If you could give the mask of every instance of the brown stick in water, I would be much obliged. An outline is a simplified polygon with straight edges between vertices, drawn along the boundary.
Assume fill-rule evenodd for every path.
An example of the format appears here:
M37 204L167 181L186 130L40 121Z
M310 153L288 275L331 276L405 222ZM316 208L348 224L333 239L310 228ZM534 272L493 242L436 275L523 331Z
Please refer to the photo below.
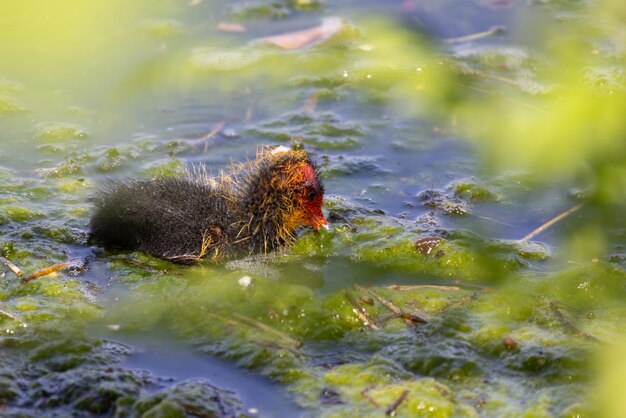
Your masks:
M561 220L572 214L585 205L582 203L571 208L551 219L521 239L519 241L527 241L533 238L537 235L544 231Z
M375 323L373 319L365 309L352 295L347 292L343 293L350 303L354 306L353 311L362 322L369 327L374 330L378 330L379 328Z
M1 262L19 278L21 279L24 275L23 271L9 260L1 256L0 257L0 262Z
M373 406L378 407L380 406L377 401L372 398L369 394L369 391L375 388L377 386L373 384L366 387L366 388L361 391L361 393Z
M428 321L420 316L419 315L403 311L403 310L392 302L388 300L376 293L368 289L364 288L360 286L356 286L357 290L365 291L397 315L402 318L408 323L410 322L427 323Z
M23 283L26 283L42 276L48 275L76 264L81 260L79 259L71 259L69 261L57 264L51 266L37 271L21 278Z
M396 410L403 401L408 397L409 391L405 389L399 397L386 409L385 414L387 416L395 416L395 412Z

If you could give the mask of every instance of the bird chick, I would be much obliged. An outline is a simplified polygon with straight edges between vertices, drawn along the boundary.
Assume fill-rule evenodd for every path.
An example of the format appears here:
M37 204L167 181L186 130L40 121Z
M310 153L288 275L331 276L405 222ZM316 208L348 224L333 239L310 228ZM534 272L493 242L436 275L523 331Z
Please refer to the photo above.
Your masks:
M306 152L279 147L275 149L263 148L254 160L233 165L228 172L212 177L202 168L194 170L181 177L162 177L150 180L138 180L125 183L114 183L102 190L96 198L95 210L90 223L92 238L102 245L141 251L179 263L192 263L206 256L215 258L254 253L267 253L277 249L292 241L299 227L310 226L317 230L321 227L327 228L327 222L322 212L324 187L314 162Z

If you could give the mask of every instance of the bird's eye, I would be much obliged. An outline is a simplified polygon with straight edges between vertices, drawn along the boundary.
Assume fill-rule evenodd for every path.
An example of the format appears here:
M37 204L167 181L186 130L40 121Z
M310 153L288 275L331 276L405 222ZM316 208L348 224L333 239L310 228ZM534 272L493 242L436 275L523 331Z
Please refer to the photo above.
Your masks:
M315 190L310 190L307 195L307 197L309 201L313 201L316 198L317 194Z

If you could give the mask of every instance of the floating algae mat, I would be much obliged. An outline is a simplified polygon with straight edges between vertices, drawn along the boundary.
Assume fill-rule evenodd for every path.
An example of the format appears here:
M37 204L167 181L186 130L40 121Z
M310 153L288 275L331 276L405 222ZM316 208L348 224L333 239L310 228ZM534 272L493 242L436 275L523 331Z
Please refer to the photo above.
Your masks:
M0 254L7 261L0 272L0 416L223 417L592 417L625 416L623 319L626 314L625 127L626 7L618 0L517 2L452 0L435 2L241 1L109 1L105 7L94 1L56 0L38 4L9 0L0 5ZM178 175L202 163L215 173L232 162L252 158L263 145L305 148L318 162L326 187L324 212L331 231L302 230L294 244L275 253L181 266L140 253L99 248L88 241L93 194L110 181ZM68 260L49 275L32 274Z

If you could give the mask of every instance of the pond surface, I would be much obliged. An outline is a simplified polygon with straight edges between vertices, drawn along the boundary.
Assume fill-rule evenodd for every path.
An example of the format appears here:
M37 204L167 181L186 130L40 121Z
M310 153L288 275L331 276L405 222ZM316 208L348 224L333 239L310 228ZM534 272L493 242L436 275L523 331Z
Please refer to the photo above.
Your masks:
M0 357L0 412L12 416L181 416L216 407L216 416L381 416L387 409L401 416L593 416L597 406L587 395L606 374L593 366L606 341L616 341L626 309L625 233L615 214L622 213L623 201L615 191L624 158L622 127L624 43L604 15L579 2L465 1L202 1L64 1L28 2L5 0L0 7L0 240L2 255L28 272L73 258L88 260L85 272L66 272L22 284L6 269L0 290L3 353ZM109 251L87 243L91 198L106 181L181 174L188 168L203 164L214 172L251 157L264 145L305 147L320 164L327 190L325 211L334 228L329 232L303 231L295 244L277 254L181 267L137 253ZM579 80L553 79L568 54L570 43L599 61L582 62L592 93L576 90ZM588 205L527 242L518 240L552 218L581 203ZM597 125L590 147L576 134ZM607 0L599 10L622 7ZM427 318L424 325L408 313ZM572 142L551 144L563 136ZM562 35L551 32L557 21ZM251 286L239 283L247 275Z
M175 336L161 335L143 335L122 342L134 347L137 352L129 357L122 366L132 369L141 370L149 370L157 375L166 376L173 381L195 379L205 379L223 389L237 393L247 410L264 417L304 416L307 411L303 411L285 394L281 388L268 383L266 379L256 377L245 372L231 364L206 356L201 356L184 345L176 342ZM119 339L119 336L111 335L108 338Z

